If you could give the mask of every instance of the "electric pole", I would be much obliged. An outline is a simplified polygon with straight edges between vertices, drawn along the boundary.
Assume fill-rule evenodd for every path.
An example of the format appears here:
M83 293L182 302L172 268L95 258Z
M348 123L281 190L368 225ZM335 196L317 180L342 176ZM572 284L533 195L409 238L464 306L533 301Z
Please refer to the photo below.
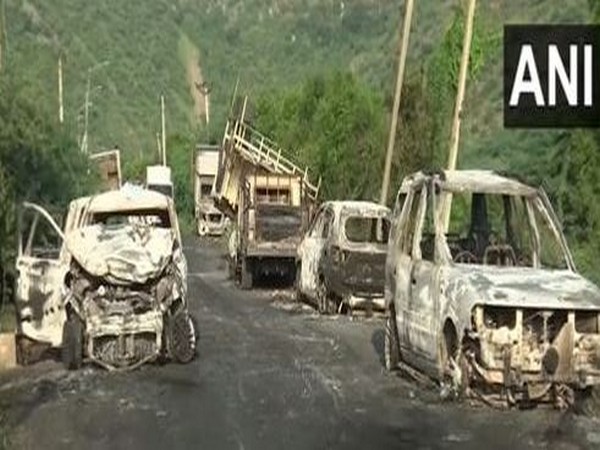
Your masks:
M156 140L158 155L159 161L163 160L162 159L162 156L161 141L160 135L157 131L156 136Z
M162 141L161 147L162 151L162 161L163 165L166 165L166 145L165 122L165 114L164 99L164 95L161 95L161 123L162 135L161 133Z
M63 99L63 85L62 62L62 56L60 54L58 62L58 85L59 107L59 123L62 124L64 120Z
M88 68L87 75L86 91L85 95L84 110L84 131L83 136L81 140L80 148L81 152L86 153L88 152L88 132L89 112L89 108L91 105L90 101L91 87L91 75L92 71L109 64L109 60L107 60ZM103 88L100 84L94 87L94 90Z
M465 91L472 37L473 24L475 12L476 0L468 0L468 7L466 19L464 36L457 91L454 112L447 170L452 171L456 169L462 109ZM449 223L452 195L448 193L444 206L444 211L443 222L445 231L447 232Z
M85 99L84 106L84 132L83 137L81 143L81 151L87 154L88 146L88 123L89 101L90 87L91 79L90 81L91 75L91 69L88 69L88 74L87 79Z
M403 23L403 29L400 54L398 63L396 84L390 128L381 192L380 203L385 205L387 201L390 178L391 166L397 128L398 117L400 105L401 95L405 66L406 56L408 48L409 36L412 19L413 8L414 0L407 0Z
M207 82L203 81L202 83L195 83L196 88L203 98L204 104L204 108L205 122L207 126L209 123L209 95L211 90Z

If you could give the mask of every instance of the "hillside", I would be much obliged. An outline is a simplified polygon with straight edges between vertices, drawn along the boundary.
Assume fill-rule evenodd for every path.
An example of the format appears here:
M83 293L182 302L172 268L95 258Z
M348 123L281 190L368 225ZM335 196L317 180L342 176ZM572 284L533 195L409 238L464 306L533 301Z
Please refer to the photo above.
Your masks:
M97 66L91 73L90 149L117 145L134 153L155 151L155 134L159 129L159 95L166 94L169 132L198 131L204 120L204 101L196 86L197 80L206 81L211 88L210 101L211 135L219 137L232 91L239 75L241 89L253 93L294 84L315 73L335 68L349 68L377 89L391 91L393 62L390 56L397 39L396 28L402 12L402 2L398 0L354 0L343 2L312 0L220 0L188 1L144 0L89 2L78 0L4 0L6 38L5 65L27 83L27 94L38 99L40 108L57 111L57 59L60 52L64 54L65 105L67 120L80 124L88 68ZM560 19L580 20L587 11L585 0L551 0L529 2L526 9L519 0L486 2L482 14L504 20L541 22ZM467 118L465 137L477 143L493 139L498 129L500 59L479 84L469 87L469 104L474 104L474 120ZM409 70L429 52L442 36L455 1L417 2L410 51Z

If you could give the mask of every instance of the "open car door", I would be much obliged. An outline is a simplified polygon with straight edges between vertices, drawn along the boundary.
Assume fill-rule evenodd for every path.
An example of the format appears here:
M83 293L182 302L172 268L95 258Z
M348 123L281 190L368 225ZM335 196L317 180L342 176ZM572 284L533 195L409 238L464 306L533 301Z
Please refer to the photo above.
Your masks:
M68 260L64 243L64 234L48 212L36 204L24 203L19 217L18 254L16 262L17 276L16 296L18 349L19 353L24 352L23 342L30 344L46 344L45 346L57 347L61 346L63 325L66 316L63 304L63 282L68 269ZM27 363L30 358L21 353L20 358L23 363Z

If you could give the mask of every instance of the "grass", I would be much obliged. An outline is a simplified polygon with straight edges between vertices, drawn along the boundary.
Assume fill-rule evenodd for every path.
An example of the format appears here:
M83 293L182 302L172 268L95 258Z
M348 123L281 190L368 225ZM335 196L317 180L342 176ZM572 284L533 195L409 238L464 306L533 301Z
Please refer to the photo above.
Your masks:
M0 332L13 332L16 328L16 319L15 308L13 303L8 303L0 308Z

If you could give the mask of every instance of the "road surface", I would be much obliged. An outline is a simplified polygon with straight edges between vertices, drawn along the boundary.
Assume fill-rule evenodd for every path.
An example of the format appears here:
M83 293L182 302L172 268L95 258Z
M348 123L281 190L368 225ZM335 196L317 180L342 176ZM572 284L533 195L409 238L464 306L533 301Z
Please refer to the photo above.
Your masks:
M384 371L382 364L383 326L381 318L324 318L279 298L277 290L240 291L228 280L220 250L213 244L201 244L196 240L187 243L191 305L198 317L201 334L198 359L188 365L146 366L134 372L113 374L91 367L75 372L66 372L53 360L0 375L0 448L33 449L241 449L511 449L561 449L600 448L600 423L588 418L551 410L503 411L440 401L437 391Z

